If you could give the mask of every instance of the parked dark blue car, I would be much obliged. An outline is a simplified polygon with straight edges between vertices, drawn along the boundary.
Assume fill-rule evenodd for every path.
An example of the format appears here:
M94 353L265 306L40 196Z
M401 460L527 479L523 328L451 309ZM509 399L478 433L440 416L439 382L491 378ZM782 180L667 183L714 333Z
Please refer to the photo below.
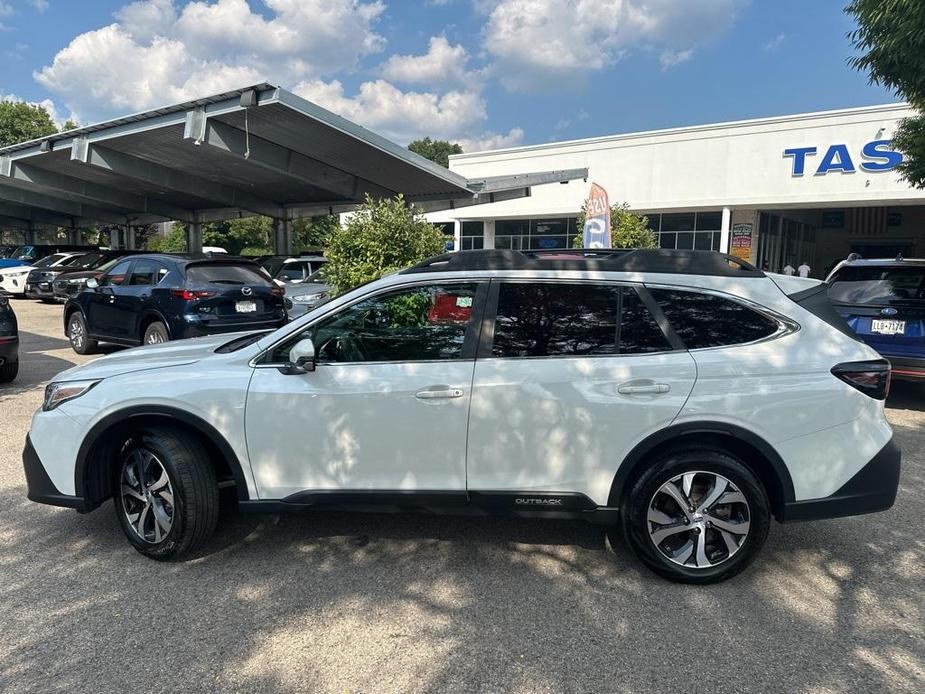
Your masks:
M98 279L92 278L86 282L86 289L67 302L64 309L64 327L72 347L77 353L86 354L94 349L99 341L127 345L153 344L172 340L228 332L274 329L283 326L288 320L284 303L284 290L273 282L262 268L247 260L225 256L144 254L127 257L117 263Z
M925 379L925 260L898 258L894 260L857 260L845 261L835 268L829 277L829 299L859 337L890 361L894 378Z

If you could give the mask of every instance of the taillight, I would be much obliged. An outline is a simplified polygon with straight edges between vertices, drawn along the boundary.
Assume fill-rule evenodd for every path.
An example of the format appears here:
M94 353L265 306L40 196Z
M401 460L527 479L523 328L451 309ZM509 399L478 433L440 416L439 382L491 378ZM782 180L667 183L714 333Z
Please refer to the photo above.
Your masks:
M215 295L215 292L196 290L181 289L183 290L172 290L172 296L187 301L209 298Z
M843 363L832 368L831 372L840 379L870 397L879 400L885 400L889 392L891 380L891 369L890 364L886 359Z

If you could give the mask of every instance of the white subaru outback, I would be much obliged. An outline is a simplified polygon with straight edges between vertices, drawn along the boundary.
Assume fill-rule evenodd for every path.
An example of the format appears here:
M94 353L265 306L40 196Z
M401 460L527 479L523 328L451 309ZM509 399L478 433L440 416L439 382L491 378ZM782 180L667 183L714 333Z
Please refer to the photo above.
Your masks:
M272 511L312 508L424 511L582 519L618 528L644 563L667 579L695 583L721 581L744 569L763 546L772 516L782 522L884 511L894 503L901 459L882 408L890 380L890 365L855 337L828 303L822 282L770 275L734 258L707 251L646 251L576 252L475 251L447 254L350 291L276 331L187 340L123 351L66 371L47 387L44 405L34 418L23 456L30 500L88 511L113 498L116 515L131 545L150 558L179 559L205 544L217 525L220 487L234 487L240 509Z

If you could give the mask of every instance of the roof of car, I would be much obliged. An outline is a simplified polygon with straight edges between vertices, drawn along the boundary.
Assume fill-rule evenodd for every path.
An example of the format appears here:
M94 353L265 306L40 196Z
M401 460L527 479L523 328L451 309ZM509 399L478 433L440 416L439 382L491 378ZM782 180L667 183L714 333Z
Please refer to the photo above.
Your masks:
M841 267L887 266L912 266L925 265L925 258L890 258L886 259L857 259L844 261Z
M179 265L187 265L193 263L207 263L211 262L225 264L231 263L236 264L245 264L258 265L253 259L225 254L195 253L144 253L131 256L135 259L146 259L146 258L172 261Z
M765 273L737 257L711 251L655 249L563 249L544 251L520 251L495 249L452 252L434 257L405 270L400 274L487 270L574 270L608 272L662 273L735 277L764 277Z

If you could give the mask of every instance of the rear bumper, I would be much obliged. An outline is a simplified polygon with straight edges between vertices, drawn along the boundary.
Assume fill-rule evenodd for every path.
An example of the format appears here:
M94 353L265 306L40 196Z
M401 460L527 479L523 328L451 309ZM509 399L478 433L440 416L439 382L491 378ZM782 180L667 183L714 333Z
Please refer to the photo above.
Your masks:
M85 499L81 497L61 494L50 478L33 445L28 435L23 452L23 462L28 491L27 498L33 502L75 509L83 513L87 510Z
M186 320L185 316L180 316L171 323L171 339L182 339L226 333L265 330L274 330L287 324L287 318L276 318L269 320L259 320L248 322L213 320L209 321L195 320Z
M889 361L891 365L893 378L900 379L925 379L925 358L896 357L887 355L884 355Z
M899 482L901 462L901 451L893 438L860 470L838 490L829 497L786 503L782 519L784 522L812 520L859 515L886 510L894 504Z

